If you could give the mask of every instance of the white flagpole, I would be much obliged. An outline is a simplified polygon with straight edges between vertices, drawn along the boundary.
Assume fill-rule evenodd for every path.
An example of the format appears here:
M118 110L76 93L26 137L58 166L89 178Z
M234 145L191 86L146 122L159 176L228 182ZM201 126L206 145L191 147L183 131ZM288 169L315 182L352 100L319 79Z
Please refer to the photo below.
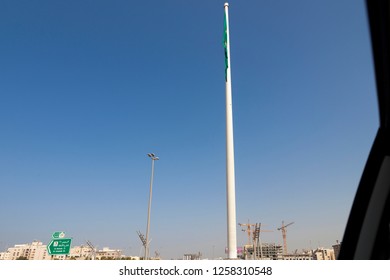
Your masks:
M225 50L227 58L226 81L226 171L227 205L227 227L228 249L228 259L236 259L237 257L236 223L236 212L235 189L235 179L234 156L233 131L232 101L231 84L230 50L229 20L228 10L229 3L224 3L225 15L225 42Z

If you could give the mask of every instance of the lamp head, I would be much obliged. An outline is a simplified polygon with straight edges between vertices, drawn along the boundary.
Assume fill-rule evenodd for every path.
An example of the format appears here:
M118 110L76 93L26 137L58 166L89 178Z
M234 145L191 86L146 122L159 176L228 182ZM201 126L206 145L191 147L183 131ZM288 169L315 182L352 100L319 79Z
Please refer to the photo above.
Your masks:
M147 154L148 156L149 157L153 160L159 160L159 158L154 155L156 154L152 153L149 153Z

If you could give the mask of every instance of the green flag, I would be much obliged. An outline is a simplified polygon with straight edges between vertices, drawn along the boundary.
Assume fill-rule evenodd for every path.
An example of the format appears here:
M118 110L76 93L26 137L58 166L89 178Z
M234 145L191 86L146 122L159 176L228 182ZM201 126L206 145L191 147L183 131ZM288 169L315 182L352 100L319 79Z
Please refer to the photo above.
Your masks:
M225 11L224 18L224 38L223 43L224 47L225 59L225 81L227 81L227 70L229 66L228 63L228 52L227 47L228 41L227 26L227 22L226 13Z

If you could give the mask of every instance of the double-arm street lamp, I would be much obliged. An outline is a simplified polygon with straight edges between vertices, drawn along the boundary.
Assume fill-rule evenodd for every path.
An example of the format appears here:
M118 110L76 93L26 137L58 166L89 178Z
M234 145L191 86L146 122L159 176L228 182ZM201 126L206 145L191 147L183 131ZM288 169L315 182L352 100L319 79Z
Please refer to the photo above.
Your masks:
M144 258L146 261L149 257L149 238L150 220L151 205L152 199L152 188L153 184L154 168L154 162L155 160L159 160L159 158L154 155L156 154L151 153L147 153L148 157L151 158L152 162L151 176L150 185L150 191L148 207L147 227L146 231L146 235L145 254Z

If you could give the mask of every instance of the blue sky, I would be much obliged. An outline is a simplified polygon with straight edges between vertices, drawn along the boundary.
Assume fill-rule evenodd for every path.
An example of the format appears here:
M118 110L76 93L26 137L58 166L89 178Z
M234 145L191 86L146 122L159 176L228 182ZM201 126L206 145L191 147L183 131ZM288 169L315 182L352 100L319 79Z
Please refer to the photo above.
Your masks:
M223 256L226 240L225 125L225 93L223 39L223 1L28 1L18 0L0 2L0 206L0 249L36 239L48 244L54 231L66 231L76 246L89 241L99 247L122 248L127 254L138 255L142 246L135 231L146 231L147 208L151 163L146 154L152 152L161 158L155 166L151 220L151 252L158 250L164 258L179 258L185 253L202 252L204 257ZM268 231L262 234L263 242L283 243L281 234L277 229L282 221L295 223L288 228L287 238L289 250L331 245L341 239L359 179L378 126L378 117L370 42L364 2L355 0L331 1L277 1L231 1L230 6L231 57L236 177L237 222L262 222ZM237 227L238 246L246 243L246 235Z

